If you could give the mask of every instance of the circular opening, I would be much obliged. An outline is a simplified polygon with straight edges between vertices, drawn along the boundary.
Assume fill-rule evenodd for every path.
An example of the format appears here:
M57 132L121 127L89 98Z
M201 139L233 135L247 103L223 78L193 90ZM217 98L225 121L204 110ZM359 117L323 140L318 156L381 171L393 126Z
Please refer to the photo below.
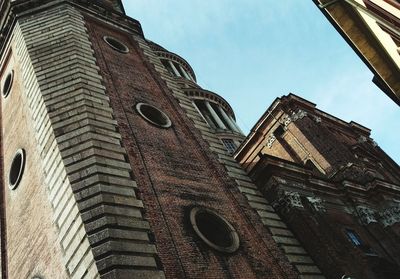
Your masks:
M7 76L3 84L2 91L3 96L6 97L8 96L11 90L13 82L14 72L15 71L11 71Z
M121 42L116 39L112 37L106 36L103 37L103 38L106 43L114 49L122 53L127 53L129 52L129 48Z
M9 183L10 187L12 190L16 189L18 185L21 180L24 170L25 162L25 154L24 150L20 149L21 150L18 150L12 162L9 175Z
M214 249L218 251L228 253L232 253L236 251L239 247L239 238L237 233L231 224L225 219L221 216L211 210L198 208L194 208L191 212L190 217L192 226L199 237L208 245Z
M138 111L141 116L149 122L160 127L164 128L168 128L172 125L171 121L167 115L157 108L148 104L140 103L139 102L136 106L136 110Z

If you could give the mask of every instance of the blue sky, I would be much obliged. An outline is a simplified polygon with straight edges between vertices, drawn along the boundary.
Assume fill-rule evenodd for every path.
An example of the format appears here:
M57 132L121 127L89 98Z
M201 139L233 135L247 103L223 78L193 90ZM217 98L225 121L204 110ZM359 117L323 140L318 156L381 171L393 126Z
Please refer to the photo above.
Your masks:
M189 0L124 0L124 5L128 15L140 21L146 37L185 58L191 65L196 73L199 84L204 88L215 92L224 97L231 105L235 111L238 122L245 132L249 131L275 98L292 92L317 104L318 108L347 121L353 120L373 130L372 137L396 162L400 164L400 108L385 95L371 82L372 74L317 8L311 0Z

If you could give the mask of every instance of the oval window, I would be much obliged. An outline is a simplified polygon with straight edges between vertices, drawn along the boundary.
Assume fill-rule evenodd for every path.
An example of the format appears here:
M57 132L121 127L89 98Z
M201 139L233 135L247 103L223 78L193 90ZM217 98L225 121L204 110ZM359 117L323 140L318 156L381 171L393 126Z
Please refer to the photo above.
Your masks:
M152 124L163 128L167 128L171 127L172 123L168 116L163 112L157 108L151 105L143 103L137 103L136 108L137 112L146 120Z
M25 163L25 152L23 149L19 149L15 155L11 164L9 175L9 187L13 190L15 190L18 186L21 180L24 171Z
M232 225L224 218L215 212L207 209L201 208L193 208L190 214L190 218L191 224L193 228L196 233L207 245L216 250L222 252L228 253L232 253L236 251L239 247L239 237L236 231Z
M127 53L129 52L129 48L124 44L118 40L112 37L108 36L104 36L103 38L106 43L111 47L116 50L122 53Z
M4 97L5 98L8 96L11 90L13 82L14 76L14 71L11 71L6 77L2 87L2 94Z

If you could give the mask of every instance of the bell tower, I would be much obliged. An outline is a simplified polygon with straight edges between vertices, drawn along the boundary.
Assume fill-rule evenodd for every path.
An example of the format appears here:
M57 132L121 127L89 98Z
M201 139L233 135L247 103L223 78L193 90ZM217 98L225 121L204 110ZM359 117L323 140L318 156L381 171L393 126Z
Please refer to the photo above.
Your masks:
M231 155L244 138L229 104L219 94L203 89L197 84L195 72L186 60L145 38L139 22L125 15L121 1L75 0L36 0L14 1L7 0L0 3L0 20L1 160L1 260L2 278L279 278L298 278L299 274L323 277L303 248Z

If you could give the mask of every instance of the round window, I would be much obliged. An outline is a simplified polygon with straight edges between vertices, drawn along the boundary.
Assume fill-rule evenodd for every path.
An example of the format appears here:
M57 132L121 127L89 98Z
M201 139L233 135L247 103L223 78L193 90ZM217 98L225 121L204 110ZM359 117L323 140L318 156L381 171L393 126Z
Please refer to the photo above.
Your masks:
M155 125L163 128L167 128L171 127L172 123L168 116L163 112L157 108L148 104L143 103L139 103L136 105L136 109L141 116L146 120L151 123Z
M218 251L228 253L232 253L236 251L239 247L239 237L233 226L224 218L215 212L207 209L201 208L193 208L190 214L190 220L194 230L199 237L208 245L214 249Z
M11 71L6 77L2 87L2 93L4 97L7 97L9 94L11 90L13 82L14 76L14 71Z
M124 44L118 40L112 37L106 36L103 37L103 38L106 43L111 47L116 50L122 53L127 53L129 52L129 48Z
M23 149L19 149L14 157L13 161L12 161L10 170L9 175L9 185L12 190L15 190L18 186L21 180L24 171L25 163L25 153Z

